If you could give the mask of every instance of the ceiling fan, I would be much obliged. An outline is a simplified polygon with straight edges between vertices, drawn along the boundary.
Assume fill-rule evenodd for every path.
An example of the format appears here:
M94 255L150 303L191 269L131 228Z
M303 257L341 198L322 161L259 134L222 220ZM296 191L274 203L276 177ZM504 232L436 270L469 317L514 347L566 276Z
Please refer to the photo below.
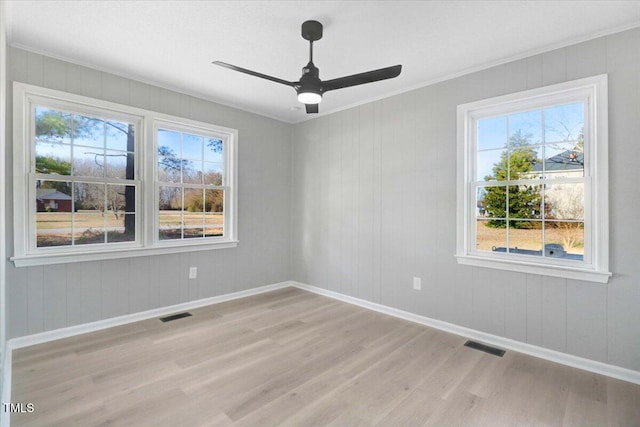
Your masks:
M325 81L319 79L319 69L313 64L313 42L321 39L323 34L323 27L321 23L310 19L302 24L302 37L309 42L309 62L302 70L302 75L299 81L294 82L288 81L236 66L219 61L214 61L213 64L278 83L293 87L296 91L299 102L305 104L307 113L318 113L318 105L321 101L323 94L329 91L393 78L401 73L402 64Z

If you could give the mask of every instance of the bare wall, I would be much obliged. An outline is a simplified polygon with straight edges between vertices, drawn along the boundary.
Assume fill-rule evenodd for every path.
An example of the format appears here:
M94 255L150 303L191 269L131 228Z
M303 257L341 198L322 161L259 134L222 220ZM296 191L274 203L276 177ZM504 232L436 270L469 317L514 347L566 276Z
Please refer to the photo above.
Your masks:
M291 147L291 125L168 90L10 47L8 51L8 106L12 101L11 81L18 81L234 128L239 130L239 151L238 234L240 243L237 248L125 259L23 268L15 268L10 262L7 271L7 304L8 338L16 337L94 321L280 282L290 279ZM13 255L12 170L12 110L8 107L6 166L4 173L7 191L7 256ZM188 280L188 266L198 266L198 279Z
M639 256L640 168L640 29L634 29L481 71L296 125L294 130L292 267L294 280L500 336L640 371L640 267ZM609 74L610 221L610 269L614 274L608 285L457 265L454 255L456 246L456 108L458 104L603 73ZM412 276L422 277L422 291L412 290Z

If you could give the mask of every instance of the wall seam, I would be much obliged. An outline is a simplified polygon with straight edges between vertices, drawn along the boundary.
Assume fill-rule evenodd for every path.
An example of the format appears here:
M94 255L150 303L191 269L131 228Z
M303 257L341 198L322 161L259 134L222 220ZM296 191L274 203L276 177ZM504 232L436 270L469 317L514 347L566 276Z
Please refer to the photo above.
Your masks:
M288 124L290 137L289 145L290 145L289 155L290 163L290 178L289 182L290 202L289 210L290 214L289 223L289 252L288 260L289 262L287 276L291 278L291 280L295 280L294 273L296 270L294 267L293 253L294 232L295 234L294 219L295 193L294 184L295 180L294 178L295 170L294 166L295 152L295 124Z

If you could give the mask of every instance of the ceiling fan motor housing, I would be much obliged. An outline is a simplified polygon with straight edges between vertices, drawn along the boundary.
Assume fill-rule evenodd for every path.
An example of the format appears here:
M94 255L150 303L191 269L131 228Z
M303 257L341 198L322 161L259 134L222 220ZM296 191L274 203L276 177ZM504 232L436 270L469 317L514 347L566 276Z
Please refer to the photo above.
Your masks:
M319 77L319 69L310 61L302 70L302 75L299 81L299 85L296 89L298 94L302 92L311 92L316 93L320 95L322 94L322 83Z

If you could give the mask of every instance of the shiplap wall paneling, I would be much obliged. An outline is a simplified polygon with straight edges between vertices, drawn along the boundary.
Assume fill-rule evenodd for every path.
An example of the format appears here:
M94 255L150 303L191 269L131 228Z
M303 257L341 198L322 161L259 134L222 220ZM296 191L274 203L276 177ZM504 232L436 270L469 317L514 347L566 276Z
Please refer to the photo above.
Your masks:
M293 279L356 296L367 300L528 343L640 371L640 285L640 264L637 260L640 227L636 226L640 205L638 160L640 153L638 121L640 111L640 29L633 29L483 70L294 126L293 226ZM456 233L456 108L458 104L604 73L609 75L610 257L614 276L607 285L457 265L454 257ZM327 192L318 204L310 193L317 188L309 182L326 181ZM319 155L316 146L324 135L329 149L328 160ZM414 291L410 284L413 276L422 278L422 291ZM329 233L322 233L321 223L315 219L329 217ZM345 288L342 284L356 278L357 288ZM349 178L357 169L359 178L355 187ZM305 178L308 170L314 170L313 181ZM328 270L327 280L315 272ZM325 246L330 256L319 256ZM353 139L360 142L354 151ZM355 224L356 235L349 227Z
M179 254L17 269L9 264L7 285L8 303L8 334L9 338L75 325L284 281L290 279L291 227L291 125L140 82L14 48L9 48L8 77L10 102L12 80L22 82L235 128L239 130L239 244L238 248ZM12 148L8 143L6 168L8 224L12 225ZM7 229L7 254L13 254L13 231L11 225ZM198 266L198 279L188 280L189 266ZM13 141L10 107L6 140Z

